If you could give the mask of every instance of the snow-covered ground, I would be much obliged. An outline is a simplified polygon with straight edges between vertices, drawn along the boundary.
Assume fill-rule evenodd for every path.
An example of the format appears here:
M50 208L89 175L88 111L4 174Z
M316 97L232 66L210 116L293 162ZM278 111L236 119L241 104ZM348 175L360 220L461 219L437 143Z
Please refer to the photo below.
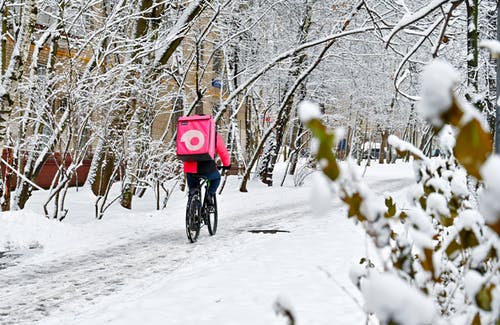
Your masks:
M62 222L44 219L39 211L42 193L36 193L27 210L0 215L0 251L10 251L0 260L0 324L138 324L286 324L285 318L276 315L273 307L277 301L291 306L298 324L363 324L366 320L360 296L348 277L349 268L370 250L362 231L346 218L346 211L339 199L332 196L330 212L322 216L311 213L313 177L309 177L303 187L293 187L290 179L280 188L281 174L277 173L275 187L267 187L257 182L249 183L249 193L239 193L237 177L230 177L222 195L218 197L220 219L217 235L211 238L204 227L196 244L189 244L184 229L185 192L175 192L164 210L155 212L153 198L147 195L136 201L132 212L115 205L100 221L94 219L94 196L84 190L69 194L69 216ZM414 181L410 164L399 163L394 165L374 165L368 168L365 177L371 188L381 194L386 192L404 195L402 189ZM253 233L248 231L263 229L284 230L275 234Z

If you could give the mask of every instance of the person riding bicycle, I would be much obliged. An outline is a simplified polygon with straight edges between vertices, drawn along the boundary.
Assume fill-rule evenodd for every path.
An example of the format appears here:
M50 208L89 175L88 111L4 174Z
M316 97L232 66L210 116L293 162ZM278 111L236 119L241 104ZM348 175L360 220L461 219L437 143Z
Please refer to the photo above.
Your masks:
M195 175L203 175L210 181L210 185L208 189L209 194L207 203L212 207L214 204L214 199L216 192L221 180L221 176L216 165L215 160L209 160L207 161L184 161L184 171L186 175L189 192L191 195L192 189L199 188L200 184L200 179ZM222 170L229 170L231 167L231 162L229 153L222 137L219 133L216 133L215 149L221 160L223 165Z

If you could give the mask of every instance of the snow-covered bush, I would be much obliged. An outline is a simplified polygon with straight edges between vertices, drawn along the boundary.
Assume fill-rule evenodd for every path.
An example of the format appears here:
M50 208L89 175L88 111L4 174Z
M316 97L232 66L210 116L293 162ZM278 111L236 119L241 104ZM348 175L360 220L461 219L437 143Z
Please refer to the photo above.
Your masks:
M500 180L496 171L500 168L500 158L492 153L492 145L489 132L479 113L468 103L453 93L453 88L458 79L457 74L449 64L440 61L429 64L423 76L423 99L420 103L421 112L440 134L443 156L429 159L419 149L393 136L388 141L401 154L410 154L413 158L417 183L408 190L409 206L402 211L390 196L381 197L370 191L355 169L348 165L345 169L338 165L332 153L333 134L327 130L316 115L312 113L302 114L302 120L311 130L313 135L319 143L316 155L325 175L333 181L341 198L348 206L348 216L361 225L379 252L379 260L375 262L363 258L360 264L351 273L351 278L364 296L366 312L375 314L382 324L434 324L438 323L485 324L497 324L500 320L500 265L498 255L500 248ZM466 182L471 176L478 180L480 185L478 205Z

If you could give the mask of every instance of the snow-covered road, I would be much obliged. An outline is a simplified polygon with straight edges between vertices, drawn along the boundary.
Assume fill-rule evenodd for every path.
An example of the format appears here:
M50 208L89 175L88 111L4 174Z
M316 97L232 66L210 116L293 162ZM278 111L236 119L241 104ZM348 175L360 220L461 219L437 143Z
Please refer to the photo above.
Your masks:
M183 228L183 196L173 203L170 216L160 212L151 213L147 224L141 224L130 236L125 232L109 231L108 235L120 239L89 243L78 249L68 250L67 254L49 255L43 259L22 259L15 265L0 270L0 324L29 324L39 321L46 324L100 324L104 323L131 324L142 321L147 324L181 324L193 321L210 324L234 322L239 324L248 323L272 323L278 321L271 310L273 301L279 293L294 298L297 316L303 323L324 321L328 311L345 313L342 323L362 320L364 315L354 299L345 294L345 287L357 294L347 278L348 267L366 252L361 231L345 218L345 210L337 199L332 200L332 213L324 217L310 216L309 188L265 188L259 187L246 194L228 191L220 199L221 218L217 235L211 238L203 228L198 243L188 245ZM376 192L396 191L412 182L411 174L398 172L389 177L375 174L369 180ZM248 231L260 229L280 229L288 232L273 234L252 233ZM190 304L206 310L202 315L190 312ZM331 298L324 300L325 291ZM326 309L323 314L317 314L320 309ZM248 319L247 314L256 317Z
M191 248L182 247L183 245L173 243L170 234L166 233L132 243L117 246L112 248L41 265L29 265L7 269L0 273L1 288L0 293L2 300L0 307L0 324L10 324L29 323L44 318L51 312L55 310L64 310L65 305L92 303L97 297L112 294L120 289L124 284L124 280L144 277L159 272L168 273L183 263Z
M91 304L97 297L110 295L120 290L125 281L147 278L155 274L167 275L197 256L192 251L198 248L198 251L209 250L211 255L224 246L232 246L238 235L251 229L275 228L279 224L289 224L305 213L308 208L304 201L291 205L247 211L243 215L235 216L231 229L220 229L216 243L212 239L210 247L198 247L207 244L205 228L201 236L200 242L194 245L188 245L184 239L179 238L179 229L170 230L138 240L106 249L43 264L31 264L11 267L0 271L0 296L2 300L0 307L0 324L10 324L29 323L40 320L55 310L64 311L67 305Z

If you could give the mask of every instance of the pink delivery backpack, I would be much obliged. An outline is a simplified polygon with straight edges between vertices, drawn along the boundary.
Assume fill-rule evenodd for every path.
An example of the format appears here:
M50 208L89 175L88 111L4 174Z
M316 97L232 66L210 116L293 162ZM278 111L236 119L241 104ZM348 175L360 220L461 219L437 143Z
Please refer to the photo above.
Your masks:
M177 146L177 151L176 151L178 158L184 161L203 161L215 159L215 141L216 135L215 126L215 122L211 116L207 115L196 115L183 117L178 119L176 144Z

